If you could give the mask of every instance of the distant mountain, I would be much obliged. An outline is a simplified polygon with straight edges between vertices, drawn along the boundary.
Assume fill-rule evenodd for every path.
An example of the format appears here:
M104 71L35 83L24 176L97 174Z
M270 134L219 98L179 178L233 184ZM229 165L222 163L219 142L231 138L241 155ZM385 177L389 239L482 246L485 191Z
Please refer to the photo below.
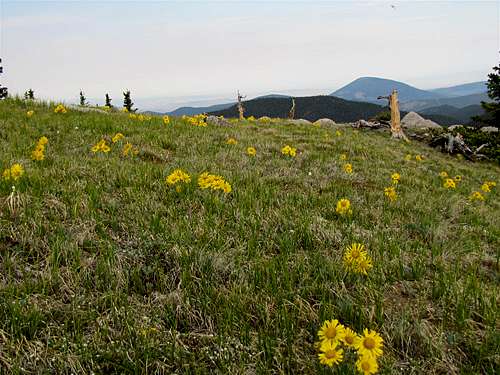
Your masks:
M434 99L420 100L405 102L400 105L401 109L407 111L415 111L419 112L425 109L434 107L445 106L452 106L458 108L463 108L472 105L477 105L481 103L481 101L491 101L486 93L480 94L475 94L458 97L448 98L440 98Z
M222 110L231 107L235 103L225 103L223 104L218 104L210 106L202 107L179 107L173 111L165 113L172 116L181 116L185 115L190 116L196 115L201 113L205 113Z
M429 99L433 99L442 97L440 94L419 89L402 82L392 80L373 77L361 77L329 95L335 96L343 99L357 101L369 102L381 104L386 104L381 100L377 100L377 96L386 96L390 94L394 88L398 90L399 100L401 102Z
M476 104L477 105L472 105L461 108L457 108L449 105L444 105L436 107L428 108L418 113L422 115L436 115L445 116L450 118L455 119L455 124L468 124L473 116L476 116L484 114L484 110L481 106Z
M180 116L184 115L191 116L203 113L207 113L211 112L220 111L228 108L236 104L236 101L231 103L225 103L202 107L181 107L174 110L170 112L165 113L172 116ZM259 98L289 98L289 96L280 94L270 94L258 97Z
M308 97L295 97L296 106L295 113L295 118L300 119L306 119L310 121L315 121L322 118L329 118L337 122L352 122L361 119L368 119L387 109L379 105L364 102L350 101L332 96L312 96ZM253 116L257 118L264 116L284 118L288 116L291 106L291 100L288 98L259 98L244 102L246 117ZM238 116L237 106L234 105L229 108L222 110L209 113L215 115L222 115L229 118Z
M455 97L466 96L476 94L483 94L487 92L486 81L478 81L480 82L475 82L444 88L433 89L427 91L433 92L440 95L444 97Z

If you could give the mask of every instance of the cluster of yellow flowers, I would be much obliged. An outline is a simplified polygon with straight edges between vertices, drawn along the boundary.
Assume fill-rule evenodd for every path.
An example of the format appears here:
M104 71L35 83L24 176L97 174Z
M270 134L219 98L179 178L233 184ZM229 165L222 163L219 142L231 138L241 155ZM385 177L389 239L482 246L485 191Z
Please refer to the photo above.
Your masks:
M169 125L170 123L170 117L167 115L166 115L162 117L162 122L163 120L164 125Z
M234 138L228 138L226 142L226 144L231 145L235 145L239 142Z
M6 181L14 181L14 182L20 179L24 173L24 169L22 165L18 163L14 163L11 167L4 170L2 174L2 178Z
M397 194L396 190L394 186L390 186L392 187L386 187L384 190L384 195L391 201L393 201L397 200Z
M127 142L123 147L122 152L122 156L125 157L129 156L130 155L137 155L139 152L140 151L131 144L132 143Z
M344 164L343 168L345 173L350 174L354 173L353 172L352 164L348 163L345 163L347 164Z
M130 115L129 113L129 118L131 119L135 119L141 122L145 121L149 121L153 118L151 116L147 115L131 113Z
M375 331L365 328L362 334L358 334L350 328L343 325L336 319L325 321L317 333L320 340L319 345L320 352L318 356L321 363L331 367L342 362L344 351L341 346L344 345L347 349L351 348L356 350L358 357L356 364L356 369L364 375L374 374L378 372L378 365L377 360L383 353L383 338Z
M343 198L338 201L336 207L336 212L340 215L344 216L345 215L350 215L352 214L351 203L348 199Z
M124 135L121 133L117 133L113 136L112 141L113 143L117 143L119 141L124 138Z
M256 121L255 117L253 116L251 116L247 118L247 121L253 122Z
M48 142L48 141L47 137L43 136L38 140L34 150L32 152L31 156L33 160L39 161L44 160L45 156L45 146Z
M90 149L94 153L101 152L106 153L110 152L111 148L107 145L105 140L103 139L102 139Z
M340 130L336 130L335 134L338 138L339 137L343 134L342 133Z
M448 189L454 189L456 188L456 184L462 180L462 177L459 175L454 176L456 177L451 178L446 171L442 171L438 174L443 180L443 186Z
M256 149L253 147L248 147L247 150L247 154L250 156L255 156L256 154Z
M26 116L29 118L33 116L34 115L34 111L32 110L30 110L26 112Z
M206 121L207 115L203 114L199 114L194 116L189 116L183 115L182 118L187 124L200 127L205 127L208 125Z
M343 260L345 268L352 272L367 275L367 272L373 267L372 260L365 249L365 245L358 243L354 243L348 246L344 254Z
M394 185L398 185L399 182L401 177L399 173L396 172L392 174L391 177L392 182Z
M421 155L416 155L415 158L416 162L417 160L418 162L423 161L424 157Z
M207 173L209 172L204 172L199 176L198 181L198 186L202 189L207 189L209 188L213 190L222 190L226 194L231 192L232 188L230 184L222 177L218 175L214 175Z
M284 155L290 156L291 157L295 157L296 155L296 148L294 148L288 145L286 145L281 149L281 153Z
M198 186L202 189L222 190L226 194L231 192L232 188L230 184L222 177L218 175L214 175L207 172L203 172L198 178ZM191 176L184 171L180 169L175 169L166 179L166 183L171 186L175 186L177 192L181 192L182 190L181 184L189 184L191 181Z
M492 188L496 186L496 182L490 181L486 181L481 185L481 189L485 194L490 193ZM485 197L482 193L478 191L473 191L469 197L469 200L473 201L475 200L480 201L484 201Z
M191 178L189 174L180 169L175 169L170 175L166 177L166 183L171 186L175 186L176 187L176 191L180 193L182 191L182 187L181 184L187 184L191 182Z
M56 106L54 110L54 113L67 113L67 109L63 106L65 105L60 104Z

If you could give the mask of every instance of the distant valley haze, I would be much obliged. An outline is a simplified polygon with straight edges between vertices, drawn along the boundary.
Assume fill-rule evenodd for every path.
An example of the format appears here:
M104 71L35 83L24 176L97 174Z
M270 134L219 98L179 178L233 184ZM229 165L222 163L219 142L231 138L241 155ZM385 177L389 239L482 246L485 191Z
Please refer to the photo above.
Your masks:
M31 87L38 98L76 103L81 89L92 104L104 104L104 94L109 92L115 106L122 105L122 90L131 89L133 101L140 110L167 112L183 106L207 106L235 101L237 89L249 98L273 93L296 96L328 95L360 77L381 77L398 81L426 90L485 80L499 57L499 6L497 1L299 1L295 2L269 1L132 2L124 1L43 1L29 2L4 0L1 7L0 48L4 69L1 81L14 94L21 94Z

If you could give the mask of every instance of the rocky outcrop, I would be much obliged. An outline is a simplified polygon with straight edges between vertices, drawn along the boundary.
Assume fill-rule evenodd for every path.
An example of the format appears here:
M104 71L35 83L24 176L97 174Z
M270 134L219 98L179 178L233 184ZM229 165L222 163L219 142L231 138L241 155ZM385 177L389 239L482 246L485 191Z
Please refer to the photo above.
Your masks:
M231 126L231 123L227 120L222 117L212 116L213 115L206 117L206 122L211 125L222 126Z
M480 130L483 132L491 133L493 132L497 132L500 130L497 128L492 126L488 126L486 127L482 127Z
M293 120L289 120L286 122L293 124L302 125L307 124L311 124L311 122L307 120L303 119L291 119Z
M402 127L412 129L417 129L436 128L440 128L442 127L438 124L430 120L427 120L423 118L418 114L414 112L410 112L402 119L401 123Z
M323 119L319 119L313 123L315 124L313 125L328 126L332 126L336 125L335 121L332 120L327 118L321 118Z

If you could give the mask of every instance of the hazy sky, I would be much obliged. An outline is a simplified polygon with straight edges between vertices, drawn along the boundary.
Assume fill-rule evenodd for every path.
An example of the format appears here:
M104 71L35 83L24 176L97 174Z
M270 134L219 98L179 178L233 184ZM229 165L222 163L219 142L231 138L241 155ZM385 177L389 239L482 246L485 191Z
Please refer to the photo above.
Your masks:
M14 92L22 93L31 86L40 97L76 101L79 90L83 89L88 97L101 98L108 91L118 104L123 89L129 88L136 98L162 97L156 101L169 108L183 101L232 97L237 88L250 95L274 92L301 94L327 94L360 76L376 76L401 80L421 88L432 88L486 79L486 75L499 60L500 9L498 1L199 1L18 1L1 0L0 56L4 59L4 75L0 81Z

